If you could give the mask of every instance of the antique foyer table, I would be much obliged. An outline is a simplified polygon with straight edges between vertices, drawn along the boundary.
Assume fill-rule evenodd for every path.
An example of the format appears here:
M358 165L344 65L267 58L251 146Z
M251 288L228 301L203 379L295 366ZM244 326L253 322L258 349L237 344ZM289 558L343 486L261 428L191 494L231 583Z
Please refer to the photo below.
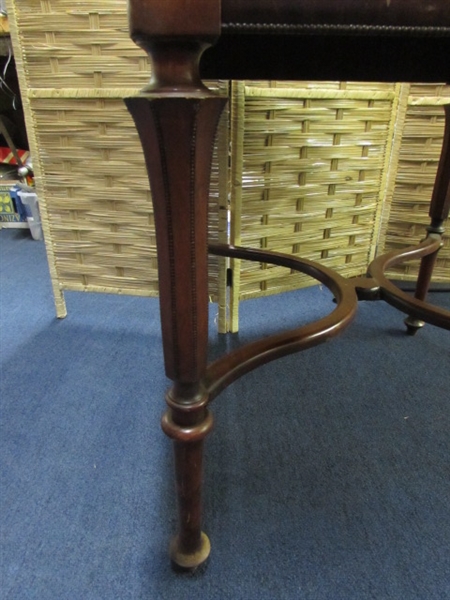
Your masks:
M181 567L194 568L208 558L210 542L201 529L202 443L213 424L207 405L220 391L243 374L268 361L318 344L340 333L353 319L358 299L385 300L407 314L410 334L424 321L450 330L450 312L430 306L425 300L450 205L450 105L444 106L446 121L444 142L430 209L430 223L424 240L416 247L378 257L371 265L365 278L347 280L327 268L310 261L266 251L219 245L209 246L210 253L284 266L309 274L331 290L336 300L335 310L318 322L247 345L207 366L206 358L208 301L207 278L207 202L212 150L217 122L227 99L213 94L203 85L200 77L238 79L312 79L437 82L450 82L450 0L221 0L129 0L130 31L132 39L149 53L153 65L151 82L138 96L125 100L134 120L143 146L154 205L158 255L162 332L166 375L174 382L166 397L168 409L162 420L163 431L174 440L176 477L179 512L179 530L170 547L170 558ZM385 268L410 258L422 258L414 299L398 289L384 276Z

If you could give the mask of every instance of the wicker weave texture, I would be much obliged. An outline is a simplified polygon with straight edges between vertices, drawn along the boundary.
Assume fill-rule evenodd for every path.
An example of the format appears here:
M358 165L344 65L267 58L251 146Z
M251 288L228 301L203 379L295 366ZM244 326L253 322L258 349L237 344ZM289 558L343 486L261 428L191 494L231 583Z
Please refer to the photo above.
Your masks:
M48 214L50 234L60 286L65 289L156 295L158 291L158 282L153 210L143 155L134 124L121 99L102 98L75 98L71 99L33 98L31 102L40 151L42 170L42 186ZM210 236L217 239L219 223L219 183L217 145L216 144L210 208ZM217 261L212 269L210 292L212 298L217 299Z
M72 289L112 289L157 294L157 268L152 205L142 153L132 120L120 99L75 99L55 100L47 98L31 100L40 151L43 172L42 182L58 276L62 287Z
M137 94L150 77L149 59L129 38L126 0L81 1L76 3L60 0L8 0L8 12L13 25L12 34L36 177L36 185L40 202L43 226L58 316L65 316L64 289L145 295L158 295L158 282L153 212L143 154L134 124L123 103L123 98ZM227 178L228 128L226 114L221 121L214 155L211 184L209 227L210 239L219 239L219 230L227 232ZM216 302L225 283L225 261L213 257L210 262L210 298ZM228 82L209 82L211 88L226 95ZM221 303L221 320L224 320L224 303Z
M74 89L95 88L141 87L149 80L149 62L147 56L129 38L127 18L127 0L104 0L100 2L59 0L16 0L14 3L25 55L25 65L28 88Z
M425 236L425 227L429 224L428 210L434 184L443 137L444 123L444 112L441 104L450 102L450 85L411 85L405 122L402 131L394 193L388 216L384 228L383 250L397 249L414 244ZM439 253L432 279L437 282L450 282L450 220L446 224L446 232L443 246ZM418 261L413 261L391 270L390 275L399 279L412 280L417 276Z
M236 218L241 219L234 241L243 245L269 249L310 259L334 268L346 276L360 275L365 271L373 248L376 230L381 214L382 183L393 122L393 105L396 95L395 86L388 84L309 83L263 85L245 84L233 98L235 114L241 112L234 120L236 144L233 151L242 152L242 173L233 174ZM242 262L238 266L240 270L239 299L294 289L313 282L308 278L279 267Z
M423 236L442 137L443 115L440 105L450 94L448 86L412 85L405 107L404 131L399 115L399 85L351 82L255 82L236 82L232 100L231 243L267 248L309 258L337 269L345 276L361 275L376 251L408 245ZM150 70L148 57L129 40L125 0L82 1L49 0L8 0L12 34L35 165L54 292L69 289L157 295L156 254L151 201L143 158L135 128L121 100L147 83ZM232 260L233 282L231 312L241 299L293 289L314 283L308 278L281 268ZM228 134L226 117L221 123L212 176L210 216L210 237L227 241L227 172ZM222 317L226 310L225 263L211 259L211 297L221 303ZM437 280L450 280L450 243L447 235L435 271ZM413 279L415 271L414 265L395 271L396 276ZM226 94L226 81L211 85Z

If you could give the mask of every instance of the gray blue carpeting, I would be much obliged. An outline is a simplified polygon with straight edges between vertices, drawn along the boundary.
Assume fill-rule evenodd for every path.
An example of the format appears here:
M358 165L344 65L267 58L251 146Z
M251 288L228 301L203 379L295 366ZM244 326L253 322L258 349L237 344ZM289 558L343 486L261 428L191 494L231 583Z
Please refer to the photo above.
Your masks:
M166 555L168 541L175 527L171 447L158 426L167 382L163 374L157 299L67 293L68 318L56 320L43 246L19 230L0 231L1 258L1 592L1 600L369 600L442 600L450 598L450 333L427 325L414 339L403 334L402 315L383 303L362 303L354 326L330 343L266 366L233 384L212 405L217 427L207 441L205 527L213 546L208 566L193 575L173 573ZM288 327L332 310L329 293L316 288L241 304L241 334L220 339L211 329L212 354L281 326ZM450 293L435 293L435 301L450 308Z

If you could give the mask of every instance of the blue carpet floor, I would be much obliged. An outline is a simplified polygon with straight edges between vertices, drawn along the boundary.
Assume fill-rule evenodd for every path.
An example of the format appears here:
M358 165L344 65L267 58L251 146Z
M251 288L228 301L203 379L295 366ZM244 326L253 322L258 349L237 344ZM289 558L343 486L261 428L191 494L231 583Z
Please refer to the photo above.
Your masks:
M204 528L212 542L209 564L194 575L174 573L167 558L167 544L176 524L171 447L159 428L167 382L163 373L157 299L66 293L68 317L56 320L43 244L32 240L24 231L2 230L0 234L1 264L1 562L0 599L5 600L369 600L448 600L450 596L450 333L427 325L414 339L404 334L401 314L383 303L361 303L355 324L334 341L263 367L230 386L213 404L216 427L207 442ZM211 326L211 356L273 330L326 314L333 306L328 292L318 287L242 304L240 335L219 337ZM435 293L433 301L450 309L450 293ZM217 308L211 305L211 323Z

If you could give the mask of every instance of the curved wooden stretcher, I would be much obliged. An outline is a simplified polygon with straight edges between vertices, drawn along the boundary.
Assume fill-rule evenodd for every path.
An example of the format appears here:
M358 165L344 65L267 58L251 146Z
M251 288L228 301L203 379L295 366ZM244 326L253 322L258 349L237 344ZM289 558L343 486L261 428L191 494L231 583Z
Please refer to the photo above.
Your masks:
M207 366L208 291L207 286L207 206L212 150L216 127L227 99L213 94L202 84L201 75L213 78L317 79L395 81L450 81L450 2L444 0L221 0L129 0L130 37L148 52L152 61L152 80L139 96L125 100L141 138L152 192L157 238L162 333L166 374L174 382L166 397L169 408L162 421L164 432L174 440L176 477L179 511L179 530L171 545L170 558L180 567L195 568L207 558L211 545L201 529L201 500L203 440L212 427L212 417L207 404L232 381L260 365L287 354L311 347L336 335L350 323L355 313L358 299L383 299L407 314L408 331L415 332L423 321L450 330L450 313L427 304L426 297L450 205L450 105L445 106L446 122L445 137L430 209L430 223L425 240L416 247L379 257L370 265L367 277L349 280L314 262L266 251L218 245L208 247L213 254L276 264L307 273L329 288L338 302L331 314L317 322L246 345ZM399 290L383 274L390 265L413 258L422 258L415 298Z

